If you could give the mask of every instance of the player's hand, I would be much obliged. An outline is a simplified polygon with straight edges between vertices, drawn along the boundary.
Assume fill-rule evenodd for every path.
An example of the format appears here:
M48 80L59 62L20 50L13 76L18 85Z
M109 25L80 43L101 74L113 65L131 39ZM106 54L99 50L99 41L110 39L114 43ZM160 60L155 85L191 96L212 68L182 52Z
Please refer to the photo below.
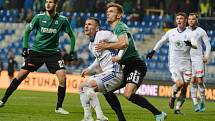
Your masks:
M111 58L112 62L119 62L119 61L121 58L117 56L114 56Z
M100 42L96 44L95 45L95 50L98 52L100 52L106 49L107 45L107 41L106 43L105 40Z
M81 77L84 77L85 79L85 75L89 74L90 70L88 68L84 69L81 73Z
M186 46L190 46L191 48L192 45L190 41L189 40L185 40L187 41L183 41L185 42Z
M208 63L208 57L204 56L203 59L203 63L206 63L204 64Z
M27 48L23 48L22 54L21 54L25 59L29 54L29 52Z
M153 50L147 54L146 57L147 59L151 59L155 53L157 51Z
M71 61L77 61L78 59L76 51L71 51L69 54L68 60Z

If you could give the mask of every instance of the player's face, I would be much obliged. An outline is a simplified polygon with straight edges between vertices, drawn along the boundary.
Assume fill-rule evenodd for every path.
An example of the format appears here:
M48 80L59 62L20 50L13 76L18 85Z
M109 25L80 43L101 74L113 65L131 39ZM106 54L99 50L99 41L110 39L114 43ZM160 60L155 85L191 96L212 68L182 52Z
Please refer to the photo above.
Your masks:
M98 26L96 22L93 20L86 20L84 28L84 33L89 36L91 36L95 35L98 30Z
M106 12L107 20L108 23L112 23L119 19L120 19L121 15L122 14L118 13L118 11L116 7L109 7Z
M187 19L183 16L182 15L178 15L177 17L176 15L176 23L177 27L182 28L186 27L186 23Z
M197 19L195 15L189 15L188 20L188 25L191 27L195 27L197 24Z
M46 0L45 7L47 12L48 11L54 11L56 8L56 3L55 5L54 0Z

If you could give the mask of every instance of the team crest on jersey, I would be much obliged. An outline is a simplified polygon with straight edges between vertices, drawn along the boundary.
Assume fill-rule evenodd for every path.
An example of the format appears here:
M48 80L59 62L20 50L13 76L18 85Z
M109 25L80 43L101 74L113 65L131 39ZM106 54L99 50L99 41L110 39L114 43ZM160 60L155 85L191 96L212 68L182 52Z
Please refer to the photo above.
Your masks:
M57 21L56 19L55 24L58 24L58 20Z
M181 41L177 41L175 44L175 47L178 48L182 48L183 43L182 45Z

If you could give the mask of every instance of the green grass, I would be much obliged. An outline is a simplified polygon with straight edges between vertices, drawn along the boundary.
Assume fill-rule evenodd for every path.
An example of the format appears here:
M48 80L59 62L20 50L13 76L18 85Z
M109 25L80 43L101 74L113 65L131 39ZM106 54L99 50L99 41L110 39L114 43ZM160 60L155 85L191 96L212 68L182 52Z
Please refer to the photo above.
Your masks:
M83 117L83 111L80 102L78 94L74 94L68 93L65 99L64 106L66 110L70 111L70 115L59 115L54 112L56 101L56 93L39 92L27 91L16 91L11 97L5 107L0 108L0 121L80 121ZM206 112L202 113L199 112L197 113L194 112L191 100L186 100L182 110L186 115L174 115L172 110L168 109L168 98L149 97L145 97L160 109L168 114L166 121L215 121L215 102L207 102L207 108ZM145 109L142 109L133 104L129 102L121 96L119 96L127 121L155 121L154 117L150 112ZM106 102L103 96L100 96L101 105L105 114L109 119L109 121L117 121L115 114ZM0 96L2 96L5 90L0 90ZM94 116L95 118L95 113Z

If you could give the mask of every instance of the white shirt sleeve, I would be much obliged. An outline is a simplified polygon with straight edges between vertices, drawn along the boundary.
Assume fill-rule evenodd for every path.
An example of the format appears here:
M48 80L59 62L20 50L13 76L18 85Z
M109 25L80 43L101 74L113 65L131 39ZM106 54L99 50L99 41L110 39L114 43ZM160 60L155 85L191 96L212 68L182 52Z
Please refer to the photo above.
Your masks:
M103 35L104 34L106 35L104 35L106 38L107 42L117 42L118 38L117 40L117 37L113 32L109 31L104 31Z
M205 56L209 57L211 50L211 44L210 44L208 36L206 32L204 31L205 32L201 32L203 33L202 38L203 41L206 47L206 49Z
M93 63L87 68L90 70L91 70L97 66L99 65L99 63L97 59L95 59Z
M153 50L157 51L160 47L168 41L168 33L167 33L163 36L162 37L156 44Z

